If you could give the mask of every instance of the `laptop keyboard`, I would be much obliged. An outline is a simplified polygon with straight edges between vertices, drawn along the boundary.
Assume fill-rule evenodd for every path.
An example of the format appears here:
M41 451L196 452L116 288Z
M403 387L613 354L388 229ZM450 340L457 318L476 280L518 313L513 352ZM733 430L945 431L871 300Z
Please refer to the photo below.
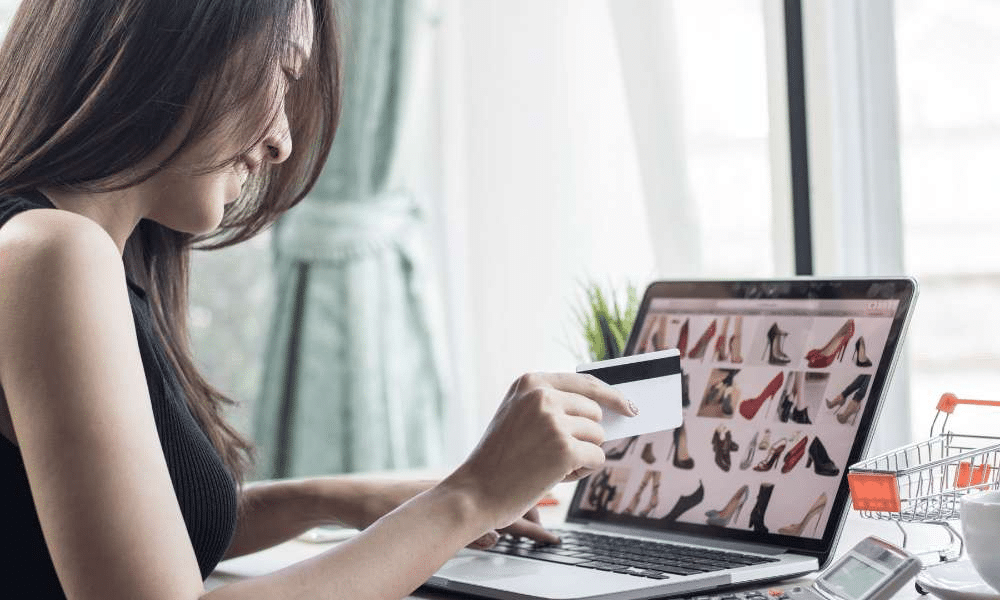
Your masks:
M538 545L530 540L520 540L504 535L489 552L504 554L657 579L666 579L672 576L697 574L777 561L776 558L644 540L639 540L577 531L553 530L563 541L558 545Z

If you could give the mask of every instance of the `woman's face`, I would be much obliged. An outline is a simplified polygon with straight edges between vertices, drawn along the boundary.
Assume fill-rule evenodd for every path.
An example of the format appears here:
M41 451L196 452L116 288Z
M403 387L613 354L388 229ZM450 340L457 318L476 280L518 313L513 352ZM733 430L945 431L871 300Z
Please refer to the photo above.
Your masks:
M281 92L278 97L277 116L259 143L247 152L238 155L238 160L226 168L206 173L201 173L208 166L235 155L243 150L244 140L222 138L222 134L211 135L185 151L168 167L141 185L148 191L149 207L146 217L174 230L195 234L207 233L216 229L222 221L225 205L237 199L243 186L251 175L268 163L277 164L285 161L292 152L292 142L285 107L285 96L293 78L297 78L309 58L313 37L313 15L311 2L303 0L293 21L292 53L281 57L280 64L275 65L280 80ZM235 128L247 124L247 119L264 119L268 117L239 114L230 116ZM164 146L172 144L169 139Z

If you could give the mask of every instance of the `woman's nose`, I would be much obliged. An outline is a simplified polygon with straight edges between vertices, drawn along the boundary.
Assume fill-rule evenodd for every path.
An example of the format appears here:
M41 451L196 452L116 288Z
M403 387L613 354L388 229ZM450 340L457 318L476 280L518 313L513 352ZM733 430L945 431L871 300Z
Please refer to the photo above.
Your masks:
M288 121L284 110L282 110L268 135L261 141L264 148L263 159L268 162L274 164L281 163L288 159L292 151L292 140Z

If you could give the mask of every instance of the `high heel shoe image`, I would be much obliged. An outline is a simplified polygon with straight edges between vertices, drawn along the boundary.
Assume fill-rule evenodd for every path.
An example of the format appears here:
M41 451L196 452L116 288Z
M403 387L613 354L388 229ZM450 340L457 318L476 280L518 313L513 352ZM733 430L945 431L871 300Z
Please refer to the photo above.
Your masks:
M634 514L638 506L644 491L649 483L652 483L651 495L646 507L640 512L639 516L645 517L654 509L658 502L660 477L660 471L649 470L645 474L638 489L623 514L630 515Z
M785 449L788 442L786 439L782 438L773 444L768 452L767 456L754 467L754 470L758 472L766 472L771 470L775 465L780 455Z
M864 368L872 366L872 361L867 356L864 338L863 336L859 336L855 343L855 349L852 357L858 367L862 367Z
M770 429L765 429L763 436L760 441L758 445L758 449L762 451L766 451L770 446L770 441L771 433Z
M871 379L871 374L860 374L833 400L837 403L833 406L838 406L845 403L846 399L850 396L850 401L845 404L836 415L837 419L840 423L845 424L849 421L853 425L860 410L862 401L867 392ZM833 403L827 402L828 408Z
M675 468L686 470L692 469L695 465L693 458L688 454L686 430L683 424L681 426L673 430L673 434L674 442L671 448L672 462Z
M749 398L740 403L739 410L740 414L748 420L752 420L760 409L764 402L772 399L777 392L781 387L784 380L784 376L783 372L779 372L767 385L758 397L754 398Z
M690 405L689 382L689 375L682 368L681 373L682 399L682 408L686 408Z
M689 331L689 319L686 318L680 329L677 346L681 360L686 357Z
M798 435L802 436L793 442L791 447L784 457L781 471L782 475L791 472L805 454L808 437L800 434Z
M690 495L680 497L675 505L661 520L671 522L676 521L678 517L698 504L704 499L704 488L701 480L697 489Z
M806 356L809 368L824 368L829 366L836 359L842 360L848 343L854 334L855 328L855 324L853 319L848 319L845 323L834 335L828 343L819 349L814 349L809 351Z
M717 324L717 320L713 319L711 323L692 348L688 354L688 358L693 359L703 359L709 343L716 332Z
M809 447L808 454L809 457L806 464L806 468L813 467L816 474L823 476L839 476L840 470L829 456L825 448L818 437L814 437L812 442Z
M731 453L739 450L739 445L733 441L731 433L725 425L720 425L715 431L712 439L713 449L715 453L715 462L723 471L728 472L731 467Z
M728 338L729 317L725 317L723 321L720 335L716 340L714 351L714 359L718 362L725 362L727 359L727 349L726 345Z
M633 436L622 442L620 442L618 446L610 448L605 451L605 456L607 460L619 460L626 454L639 437L637 436Z
M764 352L762 355L762 359L766 357L769 364L781 366L788 364L791 360L782 349L782 339L787 337L788 333L781 330L775 321L770 327L767 332L767 343L764 348Z
M739 514L750 495L748 485L743 485L723 508L719 510L710 510L705 513L707 518L707 523L714 526L727 527L731 520L738 520Z
M765 524L764 519L765 514L774 489L774 485L770 483L762 483L759 488L757 499L754 507L750 515L749 525L756 533L768 533L768 529Z
M842 424L848 424L849 421L852 426L855 423L857 416L861 408L861 401L852 399L842 411L836 414L837 420Z
M817 499L807 512L805 516L801 522L783 527L778 530L779 534L794 536L800 536L803 529L815 515L816 521L813 532L813 538L818 532L818 527L820 523L820 517L827 503L827 497L824 491Z
M742 351L742 316L736 316L733 318L734 326L734 332L729 341L729 358L732 363L738 364L743 362Z
M759 433L755 432L747 448L746 455L745 457L739 466L740 470L747 470L751 465L757 449Z
M796 404L796 372L790 372L786 380L777 409L777 413L778 417L781 422L788 422L791 416L792 411Z

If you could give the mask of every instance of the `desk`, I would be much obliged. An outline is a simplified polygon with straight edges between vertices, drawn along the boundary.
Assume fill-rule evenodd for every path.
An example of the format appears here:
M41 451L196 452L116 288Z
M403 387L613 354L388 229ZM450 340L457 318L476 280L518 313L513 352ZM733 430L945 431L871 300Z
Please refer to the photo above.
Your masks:
M250 577L262 575L313 556L333 546L336 542L320 544L297 540L293 540L272 548L251 555L222 562L205 583L210 588ZM852 510L848 518L835 554L838 556L869 535L875 535L898 545L902 543L900 531L894 523L864 519ZM906 528L913 548L931 548L941 546L948 539L943 529L935 526L919 525ZM552 507L544 507L541 512L542 522L550 527L562 521L575 484L561 484L554 492L556 497L560 499L559 505ZM451 600L468 597L459 594L420 589L408 598L427 600ZM907 585L895 596L896 600L911 600L933 598L919 595L912 585ZM808 584L812 577L804 577L781 584L785 587L796 584Z

